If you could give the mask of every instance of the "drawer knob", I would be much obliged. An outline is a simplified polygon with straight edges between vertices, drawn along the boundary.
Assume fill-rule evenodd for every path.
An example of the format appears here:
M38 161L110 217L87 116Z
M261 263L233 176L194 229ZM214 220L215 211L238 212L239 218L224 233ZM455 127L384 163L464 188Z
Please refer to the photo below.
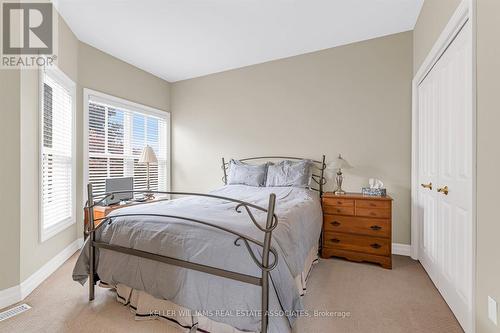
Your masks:
M339 243L340 241L340 240L336 238L332 238L334 239L331 239L331 242L335 243Z
M376 231L381 229L383 228L377 225L374 225L370 227L370 229Z
M334 221L330 224L334 226L338 226L341 224L337 221Z
M379 249L381 246L381 245L377 243L374 243L370 245L371 247L375 249Z

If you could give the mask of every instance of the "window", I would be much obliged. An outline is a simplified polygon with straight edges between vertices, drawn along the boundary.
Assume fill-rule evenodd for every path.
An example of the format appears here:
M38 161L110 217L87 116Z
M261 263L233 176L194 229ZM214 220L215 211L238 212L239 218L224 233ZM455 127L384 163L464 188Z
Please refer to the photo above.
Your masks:
M75 195L74 130L74 108L75 84L59 70L55 69L41 71L40 78L40 115L40 190L41 194L40 215L40 239L44 241L75 222Z
M168 187L168 163L169 113L157 110L96 92L85 90L86 115L87 149L86 182L92 183L94 196L105 194L105 178L134 176L134 190L145 190L147 186L147 172L146 165L138 162L143 148L148 145L153 148L158 160L158 164L150 164L150 186L151 190L167 191Z

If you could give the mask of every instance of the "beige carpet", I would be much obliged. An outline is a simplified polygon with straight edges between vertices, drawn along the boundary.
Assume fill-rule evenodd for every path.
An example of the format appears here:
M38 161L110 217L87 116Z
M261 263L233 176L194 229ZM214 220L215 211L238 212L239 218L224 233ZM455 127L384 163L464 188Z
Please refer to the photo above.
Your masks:
M393 270L386 270L374 265L353 263L338 259L322 260L314 269L309 281L305 304L312 317L299 319L294 328L294 333L319 333L328 332L365 333L420 332L425 333L442 332L450 333L462 331L457 321L419 263L406 257L394 256ZM176 333L180 332L163 321L135 321L132 313L127 308L115 301L114 292L97 287L96 300L89 304L87 300L87 287L83 287L71 280L71 272L77 256L74 256L24 300L34 308L24 313L0 323L0 332L161 332ZM314 310L332 312L348 312L350 317L314 317Z

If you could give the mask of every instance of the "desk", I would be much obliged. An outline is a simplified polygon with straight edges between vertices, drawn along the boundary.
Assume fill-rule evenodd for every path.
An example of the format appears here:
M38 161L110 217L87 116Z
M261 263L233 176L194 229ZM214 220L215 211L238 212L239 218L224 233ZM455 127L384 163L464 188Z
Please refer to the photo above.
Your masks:
M95 225L95 229L105 220L96 220L98 219L102 219L106 217L109 213L117 209L135 205L154 202L157 201L168 200L165 198L153 198L155 199L147 200L142 202L132 201L127 203L121 204L116 204L108 206L94 206L94 215ZM87 232L89 224L88 209L84 207L84 237L87 238Z

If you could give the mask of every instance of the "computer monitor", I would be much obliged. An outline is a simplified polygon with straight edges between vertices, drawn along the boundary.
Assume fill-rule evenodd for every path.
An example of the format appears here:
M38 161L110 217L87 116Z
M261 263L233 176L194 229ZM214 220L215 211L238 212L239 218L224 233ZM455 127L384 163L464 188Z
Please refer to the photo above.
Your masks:
M106 193L114 192L118 191L133 191L133 177L121 177L119 178L107 178L105 181L105 189ZM122 201L132 200L134 196L132 192L127 192L123 193L116 194L112 197L108 197L106 201L106 205L110 205L118 203Z

